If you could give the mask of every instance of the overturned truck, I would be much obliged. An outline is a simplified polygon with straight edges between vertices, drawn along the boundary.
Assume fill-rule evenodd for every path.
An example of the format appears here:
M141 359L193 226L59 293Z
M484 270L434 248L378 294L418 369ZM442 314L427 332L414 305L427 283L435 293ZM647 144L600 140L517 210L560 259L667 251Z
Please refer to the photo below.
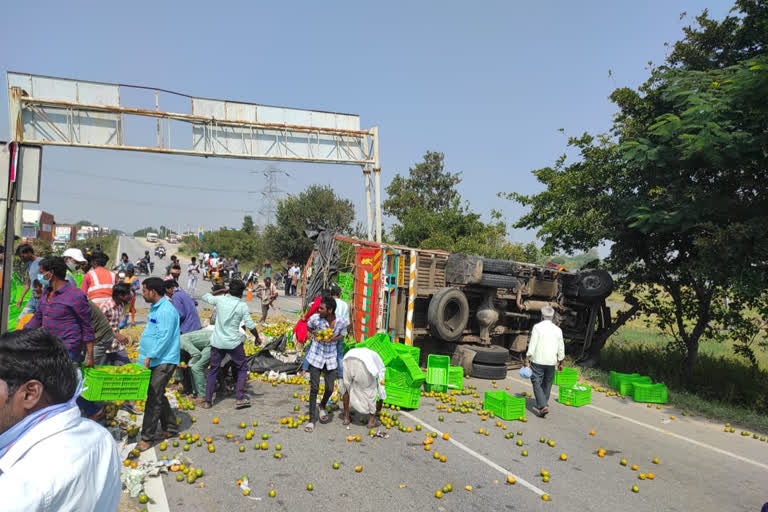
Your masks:
M610 273L603 270L585 270L574 273L553 265L538 265L441 251L382 245L337 237L335 238L355 244L354 287L352 306L355 337L360 340L376 332L386 331L394 341L422 347L422 364L426 364L426 355L432 353L448 354L454 358L454 364L464 364L466 371L476 377L503 378L508 367L518 367L524 356L532 328L541 318L541 308L548 305L556 310L555 322L563 329L567 351L579 358L589 357L591 347L600 347L611 331L611 313L605 302L614 287Z

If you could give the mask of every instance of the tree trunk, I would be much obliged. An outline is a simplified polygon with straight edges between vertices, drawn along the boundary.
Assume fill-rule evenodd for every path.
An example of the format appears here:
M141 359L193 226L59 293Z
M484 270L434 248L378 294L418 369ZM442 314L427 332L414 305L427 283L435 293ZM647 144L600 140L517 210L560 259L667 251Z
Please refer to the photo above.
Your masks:
M683 376L687 382L692 376L698 359L699 344L699 340L698 338L694 340L689 340L687 347L686 356L683 363Z

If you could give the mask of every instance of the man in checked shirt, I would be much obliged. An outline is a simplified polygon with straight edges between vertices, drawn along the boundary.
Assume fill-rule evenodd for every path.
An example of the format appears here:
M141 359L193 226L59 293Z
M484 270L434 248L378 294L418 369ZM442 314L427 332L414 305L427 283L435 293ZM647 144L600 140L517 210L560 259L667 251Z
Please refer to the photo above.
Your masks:
M91 321L91 312L87 295L66 280L67 267L63 257L52 257L41 260L38 280L43 284L44 289L38 306L31 320L25 325L24 329L32 329L42 327L49 333L59 338L64 344L72 361L79 370L80 363L84 362L86 367L94 367L94 331ZM97 419L103 415L103 408L78 396L77 403L86 416Z
M316 313L311 316L307 323L308 331L313 340L306 356L306 361L309 367L310 379L309 409L310 421L305 428L305 432L313 432L318 417L317 398L321 371L324 375L325 389L320 404L319 419L321 423L327 423L328 417L325 407L333 392L338 367L337 350L337 342L346 336L349 321L335 315L337 305L335 299L330 296L324 296ZM318 341L317 332L330 329L334 332L330 339Z

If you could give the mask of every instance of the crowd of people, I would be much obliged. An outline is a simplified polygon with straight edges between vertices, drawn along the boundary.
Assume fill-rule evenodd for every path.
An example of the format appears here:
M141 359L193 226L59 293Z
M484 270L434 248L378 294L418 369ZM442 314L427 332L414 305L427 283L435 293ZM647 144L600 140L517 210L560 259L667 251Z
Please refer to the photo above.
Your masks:
M145 327L139 341L137 363L151 371L137 450L142 451L179 433L176 418L165 392L174 374L184 383L187 395L207 410L222 399L219 379L224 359L236 374L234 407L238 409L252 405L245 392L248 370L244 344L246 329L259 341L259 334L243 296L247 285L240 279L231 279L228 288L214 283L213 290L200 298L215 308L208 326L203 327L194 297L178 285L181 265L173 256L164 277L136 278L131 261L125 253L111 271L107 268L108 256L99 250L84 255L79 249L68 249L62 257L38 258L30 246L21 246L17 254L26 263L28 282L22 295L32 292L37 299L21 329L0 336L0 495L18 497L19 510L50 510L41 504L84 503L80 510L115 510L120 492L120 458L110 434L96 423L104 418L104 407L80 397L83 381L81 366L122 365L130 362L124 330L138 294L150 306ZM344 343L350 323L348 304L340 298L341 289L335 285L311 303L293 331L301 345L308 341L302 369L310 379L310 421L304 431L313 432L317 424L329 421L326 409L337 381L343 398L345 424L349 424L350 406L369 415L372 427L386 393L383 387L384 365L379 355L367 348L355 348L344 354ZM262 298L267 310L277 297L277 290L266 275ZM186 269L194 276L206 271L194 257ZM320 377L325 379L325 392L318 403ZM96 464L99 471L85 470L86 464ZM51 476L40 481L39 471ZM122 405L135 413L131 402Z

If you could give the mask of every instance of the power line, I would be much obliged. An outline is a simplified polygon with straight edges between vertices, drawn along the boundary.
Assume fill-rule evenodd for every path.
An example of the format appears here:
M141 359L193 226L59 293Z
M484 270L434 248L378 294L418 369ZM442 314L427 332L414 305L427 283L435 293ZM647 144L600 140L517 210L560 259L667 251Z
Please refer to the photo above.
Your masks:
M210 192L243 193L250 193L250 191L239 189L228 189L209 187L199 187L188 185L174 184L153 182L127 178L123 178L97 174L90 173L68 169L52 167L46 167L45 172L50 171L55 173L71 175L76 175L112 181L116 181L139 185L145 185L161 187L167 187L176 189L195 190Z

